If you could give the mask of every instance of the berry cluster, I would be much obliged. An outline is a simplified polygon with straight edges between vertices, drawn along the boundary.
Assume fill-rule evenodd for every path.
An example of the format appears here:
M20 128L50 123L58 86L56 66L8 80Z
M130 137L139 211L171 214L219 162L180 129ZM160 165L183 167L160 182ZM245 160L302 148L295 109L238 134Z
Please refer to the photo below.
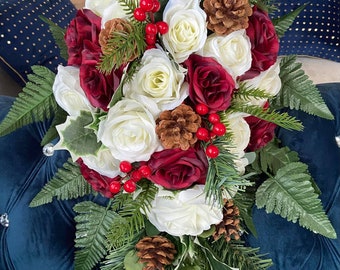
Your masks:
M197 139L208 142L212 140L215 136L223 136L226 132L226 127L220 120L220 116L216 113L212 113L208 115L208 120L212 126L212 127L209 131L207 128L203 127L198 128L196 135ZM218 147L211 143L207 146L206 151L206 155L210 158L215 158L219 155L219 151ZM204 116L202 115L207 115L209 111L209 108L204 104L197 104L195 109L198 114Z
M137 187L136 183L143 178L149 177L151 173L151 169L146 165L142 165L138 168L133 168L132 164L130 162L126 161L122 161L119 166L121 172L126 173L126 176L122 178L119 178L119 181L114 181L110 184L109 188L111 193L115 194L119 193L123 187L123 190L129 193L133 193L136 189Z
M156 38L158 33L162 35L167 33L168 31L168 25L165 21L154 22L153 16L149 16L151 18L151 22L147 23L145 27L145 39L148 46L148 48L153 48L155 46L156 42ZM149 14L152 14L159 11L161 6L160 2L157 0L140 0L140 5L134 11L134 17L137 21L141 21L142 22L146 20Z

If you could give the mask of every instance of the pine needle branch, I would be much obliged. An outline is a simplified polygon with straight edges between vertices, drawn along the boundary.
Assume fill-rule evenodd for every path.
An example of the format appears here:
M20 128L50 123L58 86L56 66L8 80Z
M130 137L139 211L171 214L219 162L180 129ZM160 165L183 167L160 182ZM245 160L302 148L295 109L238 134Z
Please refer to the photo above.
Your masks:
M274 97L265 91L264 90L259 88L255 88L251 86L247 86L246 83L242 82L241 82L237 91L235 91L234 95L234 99L239 100L245 101L249 101L252 97L253 98L257 100L262 99L266 99Z

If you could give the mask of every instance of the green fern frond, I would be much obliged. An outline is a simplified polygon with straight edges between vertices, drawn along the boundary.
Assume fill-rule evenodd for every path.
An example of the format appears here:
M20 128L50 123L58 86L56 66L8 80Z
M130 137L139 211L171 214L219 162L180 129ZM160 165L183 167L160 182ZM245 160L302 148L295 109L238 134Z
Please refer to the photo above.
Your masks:
M241 82L239 85L239 88L234 93L234 99L244 101L248 101L252 98L257 99L255 100L262 99L266 99L274 97L262 89L256 88L255 88L251 86L247 86L246 83Z
M60 200L65 200L74 199L92 193L93 191L90 185L85 180L81 174L79 166L70 159L64 164L63 168L59 168L56 174L50 181L46 183L42 190L34 197L30 204L30 207L34 207L38 206L52 202L53 198Z
M318 89L317 88L301 68L302 64L296 62L296 56L287 56L282 59L280 63L280 75L282 83L282 88L279 94L272 100L271 104L279 108L287 107L291 109L301 110L309 114L321 117L326 119L333 120L334 118L324 101Z
M244 103L234 103L230 109L230 111L239 112L243 112L249 114L266 121L274 123L277 125L289 130L302 130L303 126L301 122L295 118L291 116L286 113L280 113L269 109L265 110L261 107L253 105L249 105Z
M67 46L64 39L65 34L66 30L62 28L56 24L52 21L43 16L40 15L39 18L48 25L55 42L59 48L60 50L60 54L63 59L67 60L68 57Z
M308 4L305 4L298 7L298 8L291 12L286 14L279 18L272 19L272 21L275 27L276 32L279 38L283 37L286 31L287 31L301 11L303 11L307 5Z
M106 255L108 251L107 248L107 243L106 236L113 222L118 215L108 207L104 207L90 201L85 201L75 205L73 210L79 214L75 217L76 225L76 232L75 247L79 249L75 253L75 261L74 266L75 270L90 270L100 262Z
M32 66L33 74L28 75L29 82L26 85L23 90L18 96L14 102L9 112L1 123L0 126L0 136L3 136L12 132L26 125L39 121L43 121L52 117L55 113L57 109L57 104L53 96L52 87L54 82L55 74L47 68L40 66Z
M310 180L311 178L307 170L308 166L300 162L294 162L286 165L278 170L276 175L266 180L258 189L256 193L256 204L259 209L265 207L267 213L275 212L273 213L280 215L290 221L295 222L299 221L300 226L304 227L310 230L330 238L336 239L336 233L322 207L322 203L315 192Z

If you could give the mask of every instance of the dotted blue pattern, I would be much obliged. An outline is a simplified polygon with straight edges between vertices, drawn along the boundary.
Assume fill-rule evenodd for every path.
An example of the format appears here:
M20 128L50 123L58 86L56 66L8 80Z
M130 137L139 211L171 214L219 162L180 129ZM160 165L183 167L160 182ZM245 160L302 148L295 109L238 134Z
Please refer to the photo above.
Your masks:
M41 15L49 19L64 29L68 25L71 19L75 16L76 11L70 0L60 0L48 1L34 0L26 1L28 0L5 1L0 0L0 60L1 66L7 70L14 79L23 85L27 78L27 74L31 73L31 65L43 65L56 72L57 65L65 62L60 56L60 52L58 47L55 43L49 28L39 17Z
M301 12L283 38L280 39L280 54L283 55L292 54L312 56L340 62L340 0L308 0L304 1L298 0L285 0L278 4L278 11L274 13L274 19L294 10L303 4L309 2L306 8Z

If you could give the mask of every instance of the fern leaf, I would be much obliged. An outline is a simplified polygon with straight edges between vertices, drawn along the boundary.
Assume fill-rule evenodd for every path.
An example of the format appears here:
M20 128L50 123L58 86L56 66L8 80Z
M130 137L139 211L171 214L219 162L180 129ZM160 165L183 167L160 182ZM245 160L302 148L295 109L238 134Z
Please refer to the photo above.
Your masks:
M52 35L56 43L60 50L60 54L63 59L67 60L68 57L67 46L64 40L65 32L66 32L65 29L62 28L56 24L52 21L43 16L40 15L39 18L48 25Z
M330 238L336 238L336 233L322 207L321 201L320 200L315 192L310 180L310 176L307 171L308 166L300 162L295 162L286 165L278 170L276 176L268 179L259 187L256 193L256 205L260 208L266 207L265 208L268 213L273 212L280 215L289 221L296 222L299 220L300 227L301 226Z
M244 103L234 103L232 107L230 109L231 111L242 112L249 114L266 121L274 123L277 125L289 130L302 130L303 126L301 122L300 121L284 112L285 113L280 113L269 109L265 110L261 107Z
M250 86L248 86L244 83L240 83L238 90L234 92L234 99L240 99L238 100L248 101L253 98L257 100L260 99L266 99L274 97L265 91L261 89L257 88L254 88Z
M75 217L76 225L76 232L75 247L80 249L75 252L75 270L90 270L107 255L106 240L106 236L114 220L118 215L108 207L104 207L90 201L85 201L75 205L73 210L79 214Z
M81 174L79 166L70 159L63 165L64 166L58 170L56 174L43 188L33 199L30 204L30 207L34 207L38 206L52 202L53 198L60 200L65 200L74 199L92 193L92 189L90 185L85 180Z
M285 107L289 107L291 109L301 110L309 114L321 117L326 119L333 120L334 117L328 108L316 86L308 78L308 77L301 68L302 64L296 62L296 56L288 56L283 58L280 64L280 75L282 83L282 88L279 94L272 100L271 104L279 108Z
M55 113L57 109L57 104L53 96L52 88L55 76L53 72L46 68L41 66L32 66L33 74L28 75L29 81L23 89L23 92L19 93L10 110L0 125L0 136L3 136L12 132L26 125L39 121L43 121L52 117Z
M291 12L286 14L279 18L272 19L273 24L274 24L276 32L279 38L283 37L286 31L287 31L301 11L304 10L307 5L308 4L305 4L298 7L298 8Z

